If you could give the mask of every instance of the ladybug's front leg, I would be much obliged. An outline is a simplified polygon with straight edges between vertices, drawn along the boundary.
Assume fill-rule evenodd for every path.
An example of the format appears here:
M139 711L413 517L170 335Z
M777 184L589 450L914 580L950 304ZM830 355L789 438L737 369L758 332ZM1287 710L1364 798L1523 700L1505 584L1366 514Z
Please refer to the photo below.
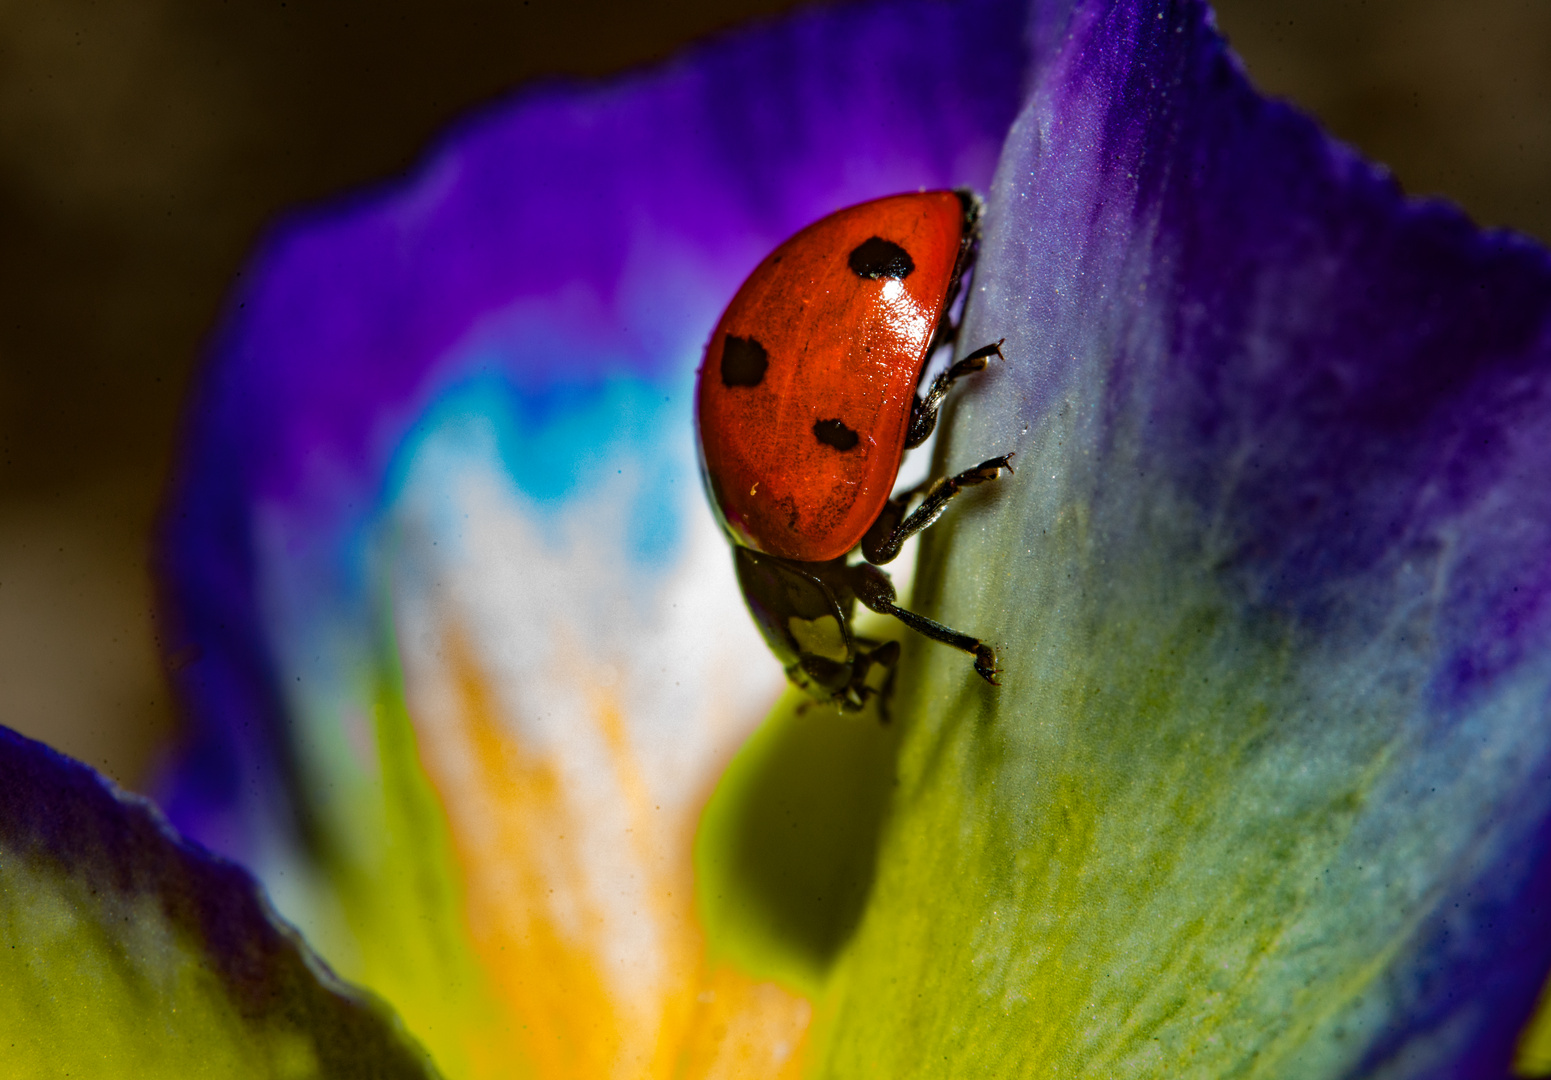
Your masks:
M1010 453L986 461L953 477L940 478L928 488L921 506L907 517L903 517L904 508L915 491L908 492L890 501L862 539L861 550L868 562L881 565L891 561L898 555L904 541L935 522L945 510L949 501L964 488L995 480L1003 468L1012 473L1010 460L1014 455Z
M895 603L896 592L887 574L864 562L848 566L851 587L862 604L872 611L892 616L923 635L969 654L975 658L974 670L992 685L998 685L995 653L992 647L969 635L959 632L925 617L900 607Z
M992 354L1005 361L1001 348L1005 338L976 350L954 364L934 380L924 397L914 400L906 440L906 449L918 447L931 435L936 425L941 405L954 382L959 378L985 369Z
M899 642L891 640L881 642L857 636L855 642L858 648L858 655L854 663L852 683L846 692L848 698L855 701L858 708L876 697L880 722L888 724L891 718L889 706L890 693L900 652ZM875 681L875 673L882 676Z

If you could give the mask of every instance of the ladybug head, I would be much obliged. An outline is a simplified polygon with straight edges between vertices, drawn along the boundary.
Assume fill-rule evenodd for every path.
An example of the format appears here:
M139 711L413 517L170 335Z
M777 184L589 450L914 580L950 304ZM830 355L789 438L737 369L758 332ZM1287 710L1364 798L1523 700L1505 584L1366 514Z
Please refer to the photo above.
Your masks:
M857 648L850 621L856 599L843 583L843 567L825 563L802 563L764 554L736 544L733 549L737 576L750 611L768 646L782 663L791 682L817 700L840 705L860 708L860 694L850 693L856 680Z

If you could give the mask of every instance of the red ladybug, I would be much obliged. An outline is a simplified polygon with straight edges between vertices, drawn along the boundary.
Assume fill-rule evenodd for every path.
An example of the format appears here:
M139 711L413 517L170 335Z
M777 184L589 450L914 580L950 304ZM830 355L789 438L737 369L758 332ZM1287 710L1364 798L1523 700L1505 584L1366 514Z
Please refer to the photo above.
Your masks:
M697 419L703 474L715 509L733 545L737 574L752 616L792 682L819 699L855 711L888 680L899 653L898 643L857 638L850 625L855 602L897 618L920 633L975 656L975 671L995 685L996 659L990 645L897 606L891 579L874 565L892 561L904 540L934 522L957 492L1011 470L1009 454L890 497L903 454L930 436L951 383L1001 357L1000 342L975 350L938 377L920 398L915 394L930 354L955 334L947 317L974 251L980 202L968 192L933 191L882 198L836 212L787 239L754 270L727 308L710 339L697 384ZM858 543L866 563L846 563ZM910 502L919 495L922 505L907 515Z

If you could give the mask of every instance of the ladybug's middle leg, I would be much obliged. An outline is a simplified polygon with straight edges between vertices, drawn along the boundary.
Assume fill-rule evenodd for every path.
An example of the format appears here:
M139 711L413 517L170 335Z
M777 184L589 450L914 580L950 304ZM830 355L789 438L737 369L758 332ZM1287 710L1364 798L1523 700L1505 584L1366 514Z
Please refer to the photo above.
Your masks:
M969 654L975 658L975 671L991 685L999 685L995 676L999 673L993 648L977 639L898 606L895 602L896 592L886 573L866 563L858 563L848 567L852 589L863 605L875 612L892 616L923 635Z
M959 378L985 369L991 356L1006 360L1001 351L1005 338L974 351L953 365L934 380L923 398L914 399L906 440L906 449L920 446L935 429L941 405L954 382Z
M964 488L995 480L1003 469L1012 472L1010 460L1014 455L1010 453L986 461L955 476L937 479L927 490L922 504L906 518L903 511L914 491L906 492L890 501L862 539L861 550L868 562L881 565L891 561L898 555L904 541L934 523L946 509L948 502Z

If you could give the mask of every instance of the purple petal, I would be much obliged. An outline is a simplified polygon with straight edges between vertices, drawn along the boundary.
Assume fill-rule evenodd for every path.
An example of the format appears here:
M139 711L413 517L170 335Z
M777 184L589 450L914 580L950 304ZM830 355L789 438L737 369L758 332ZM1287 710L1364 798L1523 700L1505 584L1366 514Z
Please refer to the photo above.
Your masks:
M493 362L470 343L488 331L506 339L490 373L522 395L552 403L621 369L651 380L682 380L721 304L751 265L788 232L839 205L917 185L985 184L1013 110L1022 67L1020 12L1010 5L911 3L816 11L691 53L664 70L613 85L535 90L466 124L402 184L292 219L270 237L231 304L212 367L197 387L163 535L161 569L174 630L171 650L194 722L191 753L169 798L173 818L223 851L247 851L246 832L287 799L286 717L254 548L255 512L267 502L304 512L331 561L315 585L337 604L365 603L353 536L384 494L390 460L430 401Z

